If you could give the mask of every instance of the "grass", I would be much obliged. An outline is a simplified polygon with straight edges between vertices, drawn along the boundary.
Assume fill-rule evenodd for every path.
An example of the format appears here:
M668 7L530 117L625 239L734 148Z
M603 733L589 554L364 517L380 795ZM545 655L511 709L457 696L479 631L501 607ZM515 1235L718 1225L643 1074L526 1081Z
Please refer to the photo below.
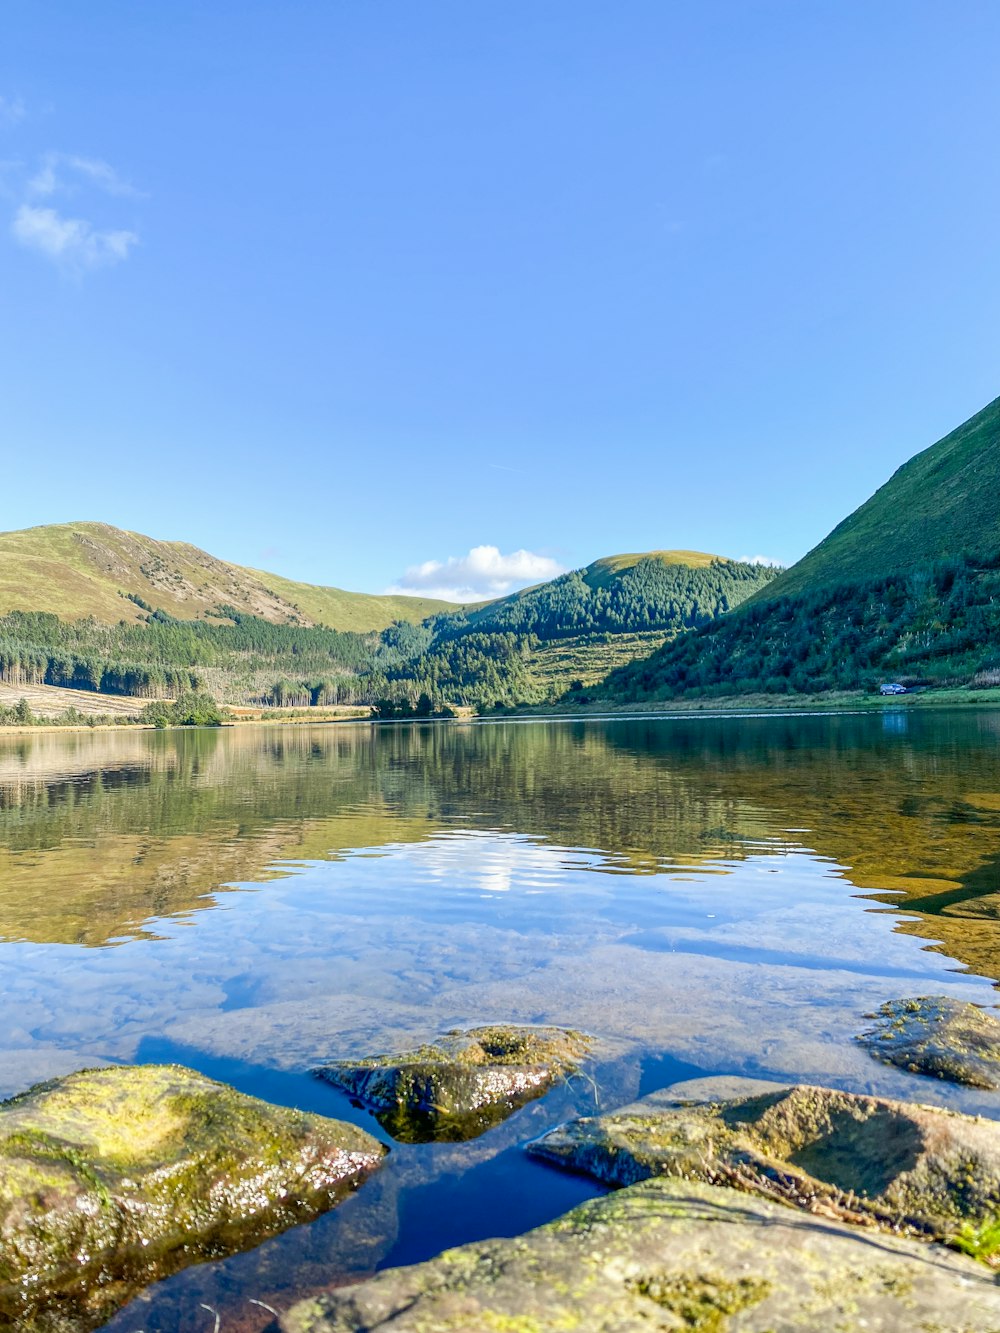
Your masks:
M428 599L351 593L336 588L316 587L228 563L186 543L160 541L100 523L85 522L44 526L0 534L0 615L13 610L52 612L66 621L92 617L106 624L141 620L145 612L123 594L130 593L180 619L205 618L222 603L278 623L316 622L336 629L363 632L383 629L397 619L417 621L436 612L455 609L451 604Z
M695 568L708 568L713 562L724 558L708 553L684 550L655 550L650 552L621 554L601 558L591 563L583 572L584 581L592 588L606 586L617 577L646 559L654 559L667 566L680 565Z
M954 1248L993 1268L1000 1268L1000 1216L979 1228L966 1223L952 1239L951 1243Z
M576 705L561 699L557 704L527 705L510 711L515 714L535 714L576 716L637 713L668 714L695 712L709 714L776 712L897 712L902 709L973 707L1000 707L1000 690L948 687L922 691L918 694L885 698L862 691L831 691L814 694L792 694L746 693L709 698L683 698L630 702L599 699Z
M434 615L459 610L456 604L435 599L395 595L378 595L348 592L337 588L295 582L276 575L247 568L241 571L248 576L256 579L285 601L295 606L309 620L341 630L360 632L383 629L396 620L415 622Z
M532 654L530 668L533 679L546 690L550 687L560 693L567 689L572 681L579 680L586 686L593 685L614 669L654 652L669 635L663 630L643 633L583 636L543 642Z
M815 548L760 595L769 599L833 584L865 581L898 571L906 571L965 552L990 554L1000 549L1000 397L940 441L912 457L869 500L843 521Z
M9 708L16 706L20 699L26 699L35 717L54 718L71 709L88 716L104 716L120 719L136 719L149 700L41 685L25 685L13 686L0 681L0 707Z

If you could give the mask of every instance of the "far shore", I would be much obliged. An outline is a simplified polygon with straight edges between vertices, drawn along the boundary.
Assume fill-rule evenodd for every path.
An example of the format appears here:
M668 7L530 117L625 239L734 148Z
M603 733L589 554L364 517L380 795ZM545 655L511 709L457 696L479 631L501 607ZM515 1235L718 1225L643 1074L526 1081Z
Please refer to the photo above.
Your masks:
M957 688L925 690L900 696L885 697L860 691L846 691L812 695L784 695L762 694L702 699L683 699L620 703L598 700L576 705L526 705L478 716L470 712L453 718L374 719L357 709L289 710L287 716L275 715L278 710L267 710L269 715L240 716L238 706L220 729L233 728L362 724L382 726L410 725L437 722L466 724L511 721L615 720L633 716L750 716L765 713L788 715L873 712L897 714L905 710L932 708L1000 708L1000 689ZM138 719L113 722L60 724L46 723L0 726L0 736L88 732L150 731L159 729ZM194 729L186 726L169 726L158 730L181 731Z

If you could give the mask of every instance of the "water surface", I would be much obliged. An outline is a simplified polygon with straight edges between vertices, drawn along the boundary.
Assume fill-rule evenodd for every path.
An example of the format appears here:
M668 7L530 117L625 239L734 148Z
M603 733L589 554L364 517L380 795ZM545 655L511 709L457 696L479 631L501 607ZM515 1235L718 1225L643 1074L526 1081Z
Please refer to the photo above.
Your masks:
M695 717L528 724L285 727L210 731L0 735L0 1093L98 1061L178 1060L272 1100L378 1125L307 1070L324 1059L403 1047L453 1027L496 1021L559 1023L585 1028L601 1040L592 1078L570 1083L471 1144L395 1147L384 1169L340 1210L238 1257L187 1271L153 1289L111 1321L119 1332L192 1329L259 1330L294 1296L389 1263L413 1262L461 1240L514 1233L556 1215L597 1189L524 1158L522 1143L567 1115L620 1104L679 1078L713 1071L818 1082L1000 1114L996 1095L961 1091L875 1064L851 1039L882 1000L933 991L993 1005L1000 971L1000 712L885 711L882 715L742 718Z

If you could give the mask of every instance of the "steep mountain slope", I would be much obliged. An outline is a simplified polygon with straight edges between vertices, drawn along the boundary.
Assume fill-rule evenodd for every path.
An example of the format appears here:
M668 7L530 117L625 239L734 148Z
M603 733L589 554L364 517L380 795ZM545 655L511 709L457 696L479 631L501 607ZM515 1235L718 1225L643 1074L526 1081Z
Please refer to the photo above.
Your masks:
M752 692L786 693L871 687L888 676L920 683L1000 685L1000 402L998 398L947 437L912 458L872 497L799 562L725 618L609 675L599 693L622 700L665 699L687 694L714 696Z
M954 431L909 460L867 501L840 524L773 586L771 594L792 594L834 584L866 580L892 573L908 573L931 562L963 555L989 560L1000 548L1000 401L999 397Z
M39 527L0 534L0 615L13 610L50 612L70 621L90 616L107 624L145 618L140 602L186 621L209 617L222 604L275 623L325 624L337 629L364 632L383 629L397 619L417 622L429 615L453 609L447 602L413 597L381 597L298 583L273 575L227 563L185 543L160 541L100 523L84 522Z

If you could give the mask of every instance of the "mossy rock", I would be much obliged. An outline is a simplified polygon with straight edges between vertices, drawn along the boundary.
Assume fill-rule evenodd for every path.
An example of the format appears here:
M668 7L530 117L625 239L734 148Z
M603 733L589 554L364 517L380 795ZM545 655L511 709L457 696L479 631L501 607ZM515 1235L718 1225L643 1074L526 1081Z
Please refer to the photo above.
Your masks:
M929 996L886 1002L873 1016L875 1024L857 1039L877 1060L906 1070L986 1090L1000 1090L1000 1020L975 1005L942 996Z
M712 1099L711 1080L701 1080L701 1101L681 1101L667 1091L611 1114L569 1121L528 1146L529 1153L548 1162L592 1175L606 1184L625 1186L657 1175L724 1184L832 1218L950 1242L967 1231L988 1228L1000 1212L1000 1123L932 1108L816 1087L800 1086L762 1091L750 1080L747 1097L732 1096L736 1080L727 1079L724 1098Z
M400 1142L461 1141L475 1138L502 1121L520 1107L545 1093L558 1079L571 1076L591 1046L590 1039L580 1033L562 1028L495 1025L447 1032L439 1041L399 1054L382 1054L355 1061L334 1061L312 1071L370 1107L383 1128Z
M383 1272L364 1282L300 1302L279 1319L283 1333L525 1333L652 1333L674 1329L691 1333L757 1333L876 1330L913 1333L996 1333L1000 1328L1000 1289L987 1271L968 1258L908 1238L859 1230L720 1187L658 1178L588 1202L557 1221L517 1238L482 1242L447 1251L427 1263Z
M269 1105L176 1065L92 1069L39 1085L0 1105L0 1326L26 1330L84 1330L97 1327L142 1287L188 1264L233 1253L330 1208L379 1163L387 1148L359 1128L322 1117Z

